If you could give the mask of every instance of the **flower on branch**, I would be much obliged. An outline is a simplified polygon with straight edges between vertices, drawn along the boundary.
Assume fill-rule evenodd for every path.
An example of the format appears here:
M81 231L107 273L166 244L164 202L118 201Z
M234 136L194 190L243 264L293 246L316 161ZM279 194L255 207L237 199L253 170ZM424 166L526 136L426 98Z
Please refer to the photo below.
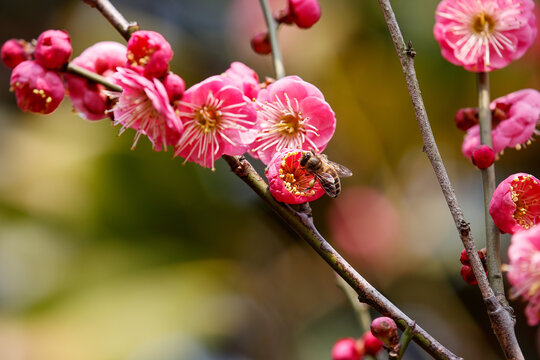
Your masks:
M505 67L512 61L521 57L532 44L537 32L533 10L534 6L534 0L444 0L439 3L436 12L436 20L434 28L434 35L441 47L442 56L447 60L455 65L462 66L467 70L477 72L487 72Z
M15 92L18 107L24 111L46 114L53 112L59 105L64 98L65 90L60 76L58 72L46 69L35 61L29 60L20 63L13 69L10 80L11 90Z
M260 132L252 147L251 154L257 157L267 166L276 153L287 148L308 150L312 149L320 153L325 147L334 133L336 125L335 115L329 104L325 100L323 94L313 85L296 76L287 76L271 84L267 88L260 91L256 100L258 122L260 127Z
M241 155L249 149L257 134L256 112L253 103L238 89L233 81L224 76L213 76L186 90L182 99L178 104L177 109L185 129L176 147L175 155L183 157L187 161L193 161L205 167L214 169L214 162L224 154L229 155Z
M324 190L311 172L306 171L304 167L300 165L300 160L304 151L293 149L285 149L275 154L264 173L269 181L269 190L276 200L289 204L299 204L316 200L325 194Z
M523 89L499 98L491 102L490 107L492 111L492 140L493 144L492 148L495 153L501 153L506 148L513 148L520 149L525 146L531 144L532 136L540 133L536 128L540 121L540 92L533 89ZM477 124L468 128L462 146L462 152L467 158L471 158L473 152L480 144L480 126Z
M153 31L141 30L133 33L130 38L127 45L127 67L149 78L156 77L162 77L166 75L169 70L169 62L173 56L173 52L170 45L162 35Z
M540 226L536 226L527 231L520 231L513 235L511 239L511 244L508 249L509 265L503 265L503 270L507 272L507 277L511 285L510 294L511 298L516 298L520 297L528 303L525 309L525 314L527 318L528 325L534 326L540 323Z
M261 87L259 83L259 79L257 73L252 69L244 64L240 62L234 62L230 65L229 69L224 72L223 75L228 78L250 99L256 99Z
M82 118L93 121L103 119L109 116L107 112L113 105L104 86L93 81L71 73L65 73L64 76L66 88L74 108ZM100 75L110 79L115 72L117 67L125 66L126 48L123 44L110 41L103 41L95 44L85 50L71 62L74 64Z
M149 79L127 68L118 68L112 79L124 90L120 93L110 92L108 93L118 101L112 110L114 117L114 125L121 124L120 135L128 128L136 129L136 133L132 149L134 149L141 135L146 135L152 143L154 151L160 151L168 146L173 146L177 144L183 129L182 123L170 104L167 92L163 84L157 79Z
M494 222L501 231L501 232L513 234L521 230L528 229L536 225L540 222L540 181L531 175L523 173L518 173L510 176L500 183L494 192L493 196L490 203L489 210Z

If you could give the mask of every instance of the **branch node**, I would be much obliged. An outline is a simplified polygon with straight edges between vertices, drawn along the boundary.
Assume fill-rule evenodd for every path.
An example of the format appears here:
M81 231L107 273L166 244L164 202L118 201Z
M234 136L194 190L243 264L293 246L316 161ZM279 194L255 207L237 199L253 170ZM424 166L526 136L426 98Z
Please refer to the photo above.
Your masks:
M412 59L414 59L416 55L417 54L412 45L412 41L410 40L409 39L406 50L405 51L406 55Z
M470 233L470 224L463 219L460 219L458 224L458 228L459 232L462 237L468 237Z

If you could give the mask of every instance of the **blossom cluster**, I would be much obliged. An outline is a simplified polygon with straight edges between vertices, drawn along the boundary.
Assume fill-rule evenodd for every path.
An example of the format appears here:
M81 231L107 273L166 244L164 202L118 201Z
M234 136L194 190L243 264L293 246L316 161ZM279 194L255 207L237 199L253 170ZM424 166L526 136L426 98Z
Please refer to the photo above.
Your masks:
M278 200L290 203L300 203L313 200L323 195L324 191L313 175L298 167L303 152L313 151L319 153L324 149L335 131L336 116L318 88L296 76L288 76L276 81L268 80L261 84L257 73L243 63L235 62L222 74L212 76L186 89L184 79L168 70L173 54L172 47L161 34L151 31L137 31L132 34L126 46L113 42L99 42L84 51L70 63L100 76L120 87L122 91L112 91L97 83L65 70L71 53L68 34L63 31L51 30L41 35L35 48L25 42L10 39L2 48L2 57L6 65L14 67L12 82L20 109L27 111L50 113L56 108L67 91L76 112L83 118L90 121L111 118L122 134L128 129L135 130L134 148L142 135L149 139L155 152L173 148L176 156L212 169L216 160L223 155L240 155L247 153L268 165L268 175L280 180L271 180L271 190ZM291 2L291 9L297 6L300 2ZM294 156L285 155L284 151L294 152ZM282 170L275 165L286 164Z

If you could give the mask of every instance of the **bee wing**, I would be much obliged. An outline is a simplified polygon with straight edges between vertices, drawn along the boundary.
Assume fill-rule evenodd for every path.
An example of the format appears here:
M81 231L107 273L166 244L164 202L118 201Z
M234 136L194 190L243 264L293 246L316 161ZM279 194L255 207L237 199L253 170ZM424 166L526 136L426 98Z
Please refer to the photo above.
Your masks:
M353 175L352 171L346 167L342 165L331 161L327 161L330 166L334 169L339 177L349 177Z
M337 179L338 183L336 185L336 179L332 174L328 173L316 173L315 176L319 182L321 186L328 196L335 198L339 194L340 188L339 183L339 179Z

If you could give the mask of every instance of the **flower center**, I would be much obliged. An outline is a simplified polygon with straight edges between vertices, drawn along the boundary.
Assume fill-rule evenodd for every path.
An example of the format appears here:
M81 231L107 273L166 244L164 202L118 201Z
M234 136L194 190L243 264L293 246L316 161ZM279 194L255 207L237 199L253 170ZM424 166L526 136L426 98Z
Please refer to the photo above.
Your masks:
M221 112L214 109L208 106L204 106L198 110L195 115L195 120L201 130L205 133L210 133L216 128L220 121L221 117Z
M516 209L513 215L514 218L519 225L525 229L528 229L537 224L540 219L540 184L529 176L519 176L512 181L510 188L512 201L514 202Z
M275 126L277 131L285 135L293 135L297 133L299 129L300 125L300 121L299 121L298 117L292 114L285 114Z
M299 160L302 154L302 151L294 151L287 154L281 161L281 166L279 170L279 175L283 180L286 190L295 195L300 196L311 196L315 194L315 190L313 188L315 181L314 177L299 166Z
M472 27L475 32L479 34L483 34L486 35L492 32L493 29L495 25L495 23L493 19L490 15L488 15L483 12L481 12L473 19L472 23Z

